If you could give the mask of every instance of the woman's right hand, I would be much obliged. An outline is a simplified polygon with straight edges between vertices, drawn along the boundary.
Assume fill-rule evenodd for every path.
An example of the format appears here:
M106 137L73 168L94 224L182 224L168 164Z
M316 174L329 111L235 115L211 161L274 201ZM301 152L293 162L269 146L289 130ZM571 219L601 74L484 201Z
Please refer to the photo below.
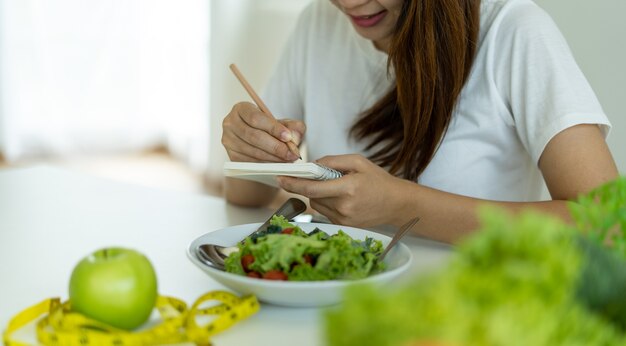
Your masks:
M293 162L299 158L290 150L286 143L293 141L296 145L300 144L306 130L304 122L295 120L278 120L264 113L252 103L246 102L240 102L235 105L223 121L222 143L231 161L266 162Z

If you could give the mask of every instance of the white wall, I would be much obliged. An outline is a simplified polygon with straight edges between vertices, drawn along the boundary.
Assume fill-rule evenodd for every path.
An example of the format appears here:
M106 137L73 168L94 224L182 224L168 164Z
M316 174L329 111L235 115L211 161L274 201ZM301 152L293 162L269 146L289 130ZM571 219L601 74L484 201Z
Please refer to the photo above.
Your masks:
M626 33L626 0L534 0L552 16L566 38L579 65L591 84L613 126L608 142L621 173L626 175Z
M310 0L211 0L212 25L211 88L211 128L212 143L210 175L220 175L224 153L220 143L221 131L221 121L235 102L250 99L227 68L232 61L237 64L253 86L260 90L269 76L272 66L296 20L297 15ZM626 173L626 119L625 115L626 104L626 21L622 18L626 12L626 0L536 0L536 2L550 13L568 41L576 59L598 96L613 125L608 141L621 173Z

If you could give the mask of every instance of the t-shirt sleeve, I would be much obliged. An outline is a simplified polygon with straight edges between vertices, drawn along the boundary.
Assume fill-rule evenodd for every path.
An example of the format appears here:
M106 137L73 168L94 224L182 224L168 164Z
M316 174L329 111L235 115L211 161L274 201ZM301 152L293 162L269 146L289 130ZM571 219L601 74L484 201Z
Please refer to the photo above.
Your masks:
M304 71L303 73L306 62L307 36L309 30L307 30L314 14L313 7L314 1L300 15L294 30L289 37L277 62L274 67L268 82L262 91L261 96L264 101L275 117L280 119L284 118L304 120Z
M510 110L517 133L522 143L537 164L549 141L560 132L570 127L580 124L598 124L606 138L610 129L610 123L603 111L592 89L574 59L565 39L549 15L534 3L526 2L518 3L502 13L494 40L495 82Z

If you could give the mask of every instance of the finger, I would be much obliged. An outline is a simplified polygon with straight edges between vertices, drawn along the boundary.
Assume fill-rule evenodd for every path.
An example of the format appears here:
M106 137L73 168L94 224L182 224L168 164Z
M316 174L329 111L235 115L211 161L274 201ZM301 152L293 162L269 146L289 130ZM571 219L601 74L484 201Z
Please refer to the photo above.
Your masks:
M270 115L264 113L257 109L249 108L243 108L239 114L241 119L249 126L255 129L261 130L269 134L275 138L283 142L288 142L293 140L291 130Z
M327 198L339 196L342 194L342 186L344 177L326 181L321 181L283 176L278 176L277 179L279 186L287 191L305 196L309 198Z
M222 135L222 144L226 150L231 160L241 161L245 160L240 156L244 156L246 157L245 161L250 161L261 162L265 161L274 162L285 162L289 160L267 152L251 144L243 138L239 136L238 132L232 131L227 131L226 128ZM285 145L280 142L274 139L275 142L280 145ZM269 137L272 136L265 134Z
M296 161L298 158L290 149L286 143L278 140L274 137L263 131L249 127L245 127L240 133L234 133L242 142L244 142L248 145L241 149L252 155L259 149L267 154L275 157L282 161Z
M336 199L316 199L314 200L310 200L311 209L312 208L328 218L333 224L339 225L343 225L357 227L362 227L366 226L366 223L363 223L360 218L355 219L347 215L341 213L336 207Z
M243 127L241 138L251 145L258 147L268 153L281 158L286 161L294 161L298 159L298 155L293 151L284 143L291 143L293 138L292 133L289 129L270 115L260 112L257 108L247 107L243 107L238 114L240 119L246 126Z
M282 119L278 120L291 131L293 142L298 145L302 143L302 140L306 131L306 126L304 122L298 120L288 119Z
M314 199L309 201L312 209L323 215L327 218L333 223L337 223L340 218L336 211L332 206L332 203L329 202L329 199Z

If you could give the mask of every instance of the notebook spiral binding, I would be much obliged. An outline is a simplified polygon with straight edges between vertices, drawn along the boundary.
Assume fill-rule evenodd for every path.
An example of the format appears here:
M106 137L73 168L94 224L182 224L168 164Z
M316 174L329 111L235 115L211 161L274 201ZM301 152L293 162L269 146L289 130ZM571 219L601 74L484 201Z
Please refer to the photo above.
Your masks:
M316 163L314 163L318 166L323 169L323 173L319 180L327 180L336 179L342 177L343 174L339 171L323 165Z

